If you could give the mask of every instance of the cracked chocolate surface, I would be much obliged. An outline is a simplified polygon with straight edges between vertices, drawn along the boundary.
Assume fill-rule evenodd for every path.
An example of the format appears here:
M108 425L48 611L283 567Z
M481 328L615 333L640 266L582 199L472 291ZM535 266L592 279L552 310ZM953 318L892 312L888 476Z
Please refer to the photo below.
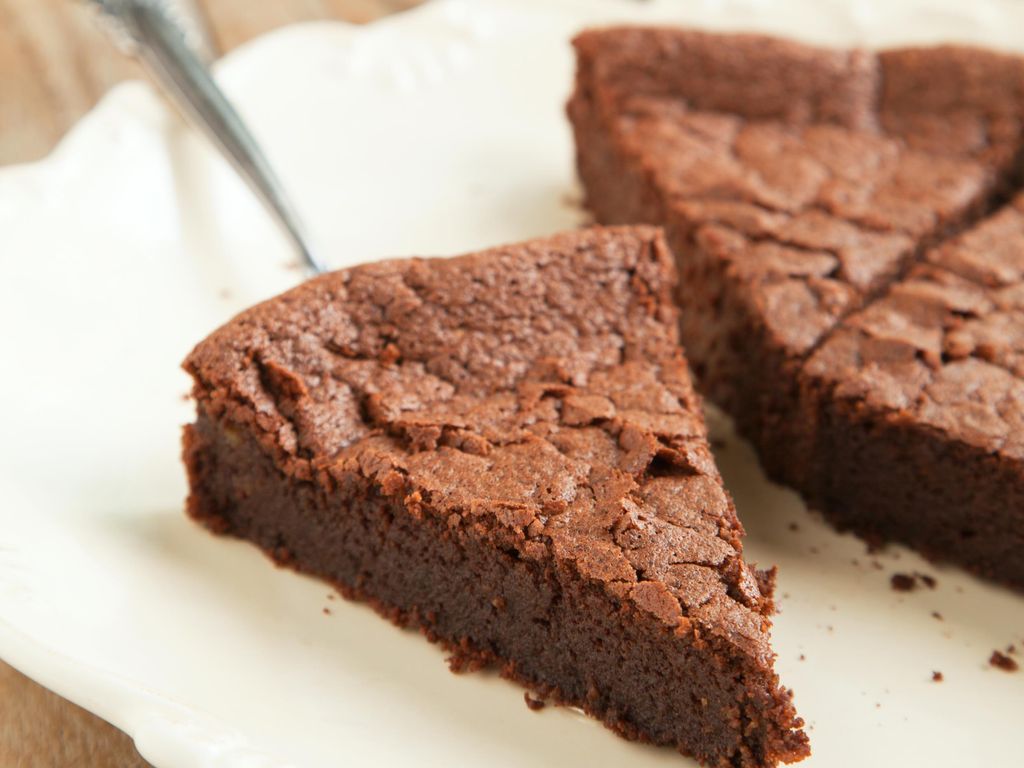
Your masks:
M418 510L534 560L553 558L681 632L701 631L723 639L762 663L771 663L767 639L769 603L742 557L742 529L713 462L699 403L680 352L671 295L675 275L667 249L654 229L585 230L486 254L451 259L394 261L354 268L317 278L236 318L196 348L185 365L196 379L197 397L211 416L255 428L281 470L297 478L327 483L357 472Z
M1024 459L1024 286L1024 196L1018 196L998 213L954 239L926 253L925 261L876 301L850 318L807 363L805 374L818 385L828 381L837 397L857 400L878 414L894 414L942 432L947 437L1016 459Z
M1019 151L1024 99L1024 67L1018 57L952 46L872 53L827 50L754 35L717 35L681 30L615 28L584 33L575 42L581 65L576 110L585 97L622 155L655 191L659 206L644 219L684 233L750 287L752 310L771 322L788 305L799 309L777 324L791 330L777 337L786 355L800 357L844 316L899 277L923 248L984 208L1003 185ZM765 89L765 71L776 73L788 92ZM708 85L729 91L728 98L700 90ZM845 92L848 101L841 110L830 100Z

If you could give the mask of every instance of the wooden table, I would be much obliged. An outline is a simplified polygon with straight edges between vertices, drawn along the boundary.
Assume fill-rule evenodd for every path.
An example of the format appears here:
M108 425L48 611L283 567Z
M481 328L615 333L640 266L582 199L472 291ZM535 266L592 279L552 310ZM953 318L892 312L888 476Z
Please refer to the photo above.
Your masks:
M135 65L113 49L88 8L79 0L0 0L0 165L30 161L44 156L67 130L116 82L141 75ZM9 768L134 768L146 766L127 736L90 714L42 688L0 661L0 767ZM418 4L418 0L193 0L217 53L224 52L261 33L292 22L330 18L364 22Z

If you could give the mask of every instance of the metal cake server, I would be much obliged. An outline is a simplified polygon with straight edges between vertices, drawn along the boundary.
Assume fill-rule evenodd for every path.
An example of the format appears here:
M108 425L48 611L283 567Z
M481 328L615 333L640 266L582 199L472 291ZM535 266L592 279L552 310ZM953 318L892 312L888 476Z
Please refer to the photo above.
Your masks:
M166 0L88 0L101 9L119 46L139 60L189 121L203 132L228 160L279 224L311 272L322 273L327 268L313 250L299 217L279 180L252 134L212 77L197 48L188 38L188 27Z

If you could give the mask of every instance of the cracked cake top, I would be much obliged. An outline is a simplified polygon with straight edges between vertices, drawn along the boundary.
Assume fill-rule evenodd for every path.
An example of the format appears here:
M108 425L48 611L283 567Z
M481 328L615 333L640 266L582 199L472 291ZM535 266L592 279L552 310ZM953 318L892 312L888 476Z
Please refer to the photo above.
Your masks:
M357 474L419 514L440 515L450 527L487 540L523 559L552 560L599 584L616 600L628 601L679 631L718 638L763 663L771 658L767 637L768 600L762 597L758 575L742 561L742 529L713 462L700 409L679 345L672 296L675 279L671 258L657 230L646 228L597 228L452 259L387 261L327 274L239 315L198 346L186 362L206 409L214 416L255 428L266 451L293 477L330 485Z
M1024 195L1019 195L999 212L955 238L929 251L905 279L894 284L883 296L849 318L807 363L805 374L812 382L831 384L838 398L859 401L867 409L941 432L946 436L1000 455L1024 459L1024 294L1021 279L1024 274Z
M876 52L822 48L765 36L665 28L615 27L586 31L575 39L579 70L570 112L578 125L600 124L608 143L651 192L645 210L631 209L628 220L667 224L672 244L695 243L737 284L745 284L751 311L765 320L788 355L803 356L839 321L898 278L925 250L985 211L1006 187L1020 153L1024 123L1024 59L1013 55L953 45Z

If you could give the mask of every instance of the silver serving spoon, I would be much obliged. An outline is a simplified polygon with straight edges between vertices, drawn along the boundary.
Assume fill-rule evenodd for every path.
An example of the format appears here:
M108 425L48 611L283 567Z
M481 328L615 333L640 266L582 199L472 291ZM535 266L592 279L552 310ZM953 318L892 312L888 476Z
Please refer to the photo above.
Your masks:
M311 248L300 220L283 187L253 136L212 77L208 68L186 36L186 30L164 0L89 0L103 11L103 16L113 22L113 31L118 43L141 62L186 118L204 133L229 161L280 225L297 250L305 264L314 273L326 272L326 267Z

